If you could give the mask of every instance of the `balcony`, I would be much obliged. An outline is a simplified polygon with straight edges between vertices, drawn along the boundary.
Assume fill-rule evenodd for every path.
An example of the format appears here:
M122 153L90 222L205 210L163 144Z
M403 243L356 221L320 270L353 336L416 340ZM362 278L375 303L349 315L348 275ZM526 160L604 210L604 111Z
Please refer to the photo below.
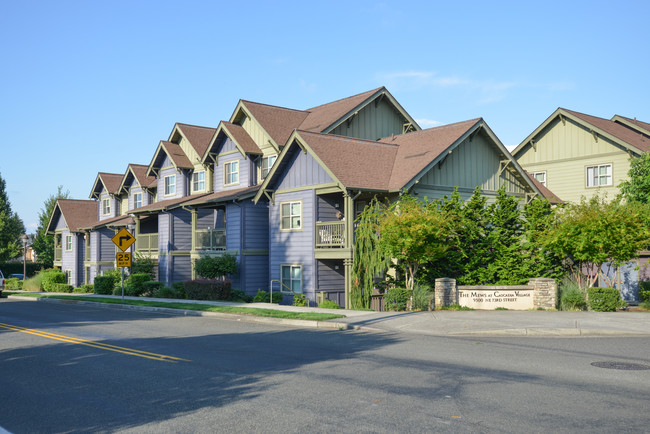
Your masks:
M195 250L208 251L222 251L226 250L226 233L225 229L209 229L207 230L197 230L195 233Z
M157 232L152 234L137 234L136 237L135 248L136 252L154 253L158 252L158 236Z
M316 222L316 248L343 247L345 246L345 221L339 221L335 222Z
M62 248L61 246L57 246L54 250L54 261L56 262L60 262L62 259Z

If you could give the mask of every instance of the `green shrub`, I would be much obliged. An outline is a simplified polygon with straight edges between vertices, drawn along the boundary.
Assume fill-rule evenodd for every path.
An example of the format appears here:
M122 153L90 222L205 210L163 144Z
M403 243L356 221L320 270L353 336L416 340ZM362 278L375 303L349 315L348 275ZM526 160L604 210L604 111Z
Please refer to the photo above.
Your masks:
M432 307L434 303L433 301L434 289L428 285L419 283L415 285L413 292L413 308L420 310L428 310L431 305Z
M136 253L132 261L131 274L135 274L146 273L150 275L151 280L155 279L155 271L156 261L150 258L143 256L140 254Z
M10 278L5 280L5 289L9 291L20 290L22 290L23 286L23 281L22 281L17 278Z
M619 290L615 288L607 288L595 287L588 289L588 299L590 308L595 311L608 312L614 312L617 308L625 306L625 302L621 299Z
M143 295L149 297L153 297L156 292L164 286L163 282L150 280L142 283L143 288L144 290Z
M340 309L341 307L335 302L331 300L327 299L325 299L322 303L318 305L319 308L332 309Z
M254 298L243 291L238 289L233 289L231 293L231 301L237 302L250 303L252 300Z
M451 304L453 305L437 307L436 310L443 310L462 311L472 311L475 309L466 306L462 306L458 304Z
M270 302L278 304L282 302L284 295L280 292L273 292L273 300L270 299L270 294L266 291L262 290L258 290L258 292L253 299L253 302L270 303Z
M560 309L566 311L577 311L584 310L587 306L587 304L584 291L576 285L566 285L561 287L560 300Z
M77 288L75 288L73 289L73 293L94 293L94 285L90 284L84 284Z
M53 284L52 285L52 291L50 292L65 293L72 293L73 291L73 286L65 283L55 283Z
M176 299L178 294L177 294L175 290L166 286L160 286L160 287L156 289L153 293L153 297L158 298ZM147 284L155 282L153 281L151 282L147 282Z
M642 281L644 282L639 282L639 298L640 302L650 302L650 281Z
M113 295L113 290L115 285L113 276L109 275L102 276L96 276L94 280L94 293L102 295Z
M147 273L139 273L135 274L132 274L126 279L125 284L125 294L131 296L142 296L146 294L146 289L143 283L151 281L151 275Z
M406 310L407 306L412 295L412 291L404 288L392 288L387 290L384 296L386 310L401 311Z
M121 291L122 281L122 273L121 269L111 269L109 270L105 270L103 273L104 276L108 276L112 277L113 281L113 284L115 289L120 288Z
M303 294L295 294L293 298L293 303L292 301L293 306L296 306L303 307L308 305L308 300L307 300L305 295Z
M197 300L229 300L231 295L232 287L231 281L227 279L197 279L185 281L184 284L185 292L188 299Z
M172 284L172 288L176 294L176 298L180 299L184 299L187 298L184 286L184 284L181 280L177 282L173 282Z
M23 285L23 289L26 291L34 292L38 292L42 291L42 279L43 277L41 273L37 273L36 275L31 278L24 281Z
M49 269L41 272L42 278L42 287L45 292L54 292L54 285L58 283L66 283L66 275L59 270L55 269Z
M195 271L198 276L208 279L216 279L236 273L238 268L236 257L228 254L225 254L221 256L204 256L195 261Z

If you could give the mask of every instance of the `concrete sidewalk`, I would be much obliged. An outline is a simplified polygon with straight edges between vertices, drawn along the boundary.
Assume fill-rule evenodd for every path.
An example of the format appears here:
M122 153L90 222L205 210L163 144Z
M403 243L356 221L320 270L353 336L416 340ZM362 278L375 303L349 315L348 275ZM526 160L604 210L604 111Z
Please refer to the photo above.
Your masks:
M324 328L343 330L358 330L411 333L441 336L643 336L650 336L650 312L571 312L549 311L444 311L422 312L379 312L337 309L328 309L288 306L266 303L242 303L127 297L123 298L128 299L155 301L165 303L177 302L255 308L273 309L298 312L323 312L344 315L346 317L325 321L311 321L262 317L243 315L124 305L106 304L106 307L171 313L187 316L213 316L240 321L283 324L291 326ZM91 297L109 297L119 299L119 296L101 296L90 294L56 294L60 295L80 295ZM46 299L39 299L48 301L83 304L87 302ZM32 299L36 298L11 295L9 298Z

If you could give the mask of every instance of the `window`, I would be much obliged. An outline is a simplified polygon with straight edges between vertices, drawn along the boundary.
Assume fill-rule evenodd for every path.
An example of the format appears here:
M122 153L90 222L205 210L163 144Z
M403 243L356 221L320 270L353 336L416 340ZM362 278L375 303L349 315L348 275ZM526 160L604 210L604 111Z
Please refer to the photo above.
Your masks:
M169 175L164 177L164 195L168 196L169 195L174 195L176 192L175 186L176 176L174 175Z
M65 250L68 251L72 251L72 236L70 235L66 235L65 244Z
M586 181L587 187L609 186L612 185L612 164L604 164L606 165L588 166L586 169L587 183Z
M137 208L142 207L142 200L143 198L142 193L135 193L133 197L133 208Z
M72 284L72 271L70 270L65 270L65 274L66 284Z
M261 166L261 179L265 179L270 171L273 165L277 158L276 154L271 156L265 157L262 159Z
M289 288L295 293L302 293L302 265L281 265L281 271L282 291L288 292Z
M535 172L534 174L533 172L533 177L539 182L543 185L546 186L546 172Z
M111 203L109 198L107 198L102 200L102 214L105 215L109 215L111 212Z
M224 168L225 173L224 176L224 185L235 184L239 184L239 171L238 166L239 161L226 162Z
M202 171L198 172L194 172L192 176L192 189L194 192L203 191L205 190L205 171Z
M298 202L289 202L281 203L281 211L280 209L281 217L281 230L296 230L301 229L301 202L297 201Z

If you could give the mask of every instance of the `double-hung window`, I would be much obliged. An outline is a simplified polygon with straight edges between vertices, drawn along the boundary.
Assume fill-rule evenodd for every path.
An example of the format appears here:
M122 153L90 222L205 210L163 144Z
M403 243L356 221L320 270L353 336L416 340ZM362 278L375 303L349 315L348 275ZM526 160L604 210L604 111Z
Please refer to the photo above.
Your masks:
M111 212L111 205L110 198L104 198L106 199L102 199L102 214L105 215L109 215Z
M231 161L224 164L224 185L239 184L239 161Z
M133 196L133 208L138 208L142 207L142 193L135 193Z
M277 158L276 154L271 156L265 157L262 159L261 166L261 179L265 179L270 171L273 165Z
M588 166L586 169L586 183L587 187L611 186L613 182L612 175L612 164L603 164L605 165Z
M194 172L192 176L192 189L194 192L198 192L206 190L205 189L205 171L200 171L198 172Z
M281 230L297 230L301 229L302 213L302 204L299 200L294 202L287 202L281 203L280 208Z
M176 176L174 175L169 175L164 177L164 194L165 196L174 195L176 192Z
M65 244L65 250L68 251L72 251L72 236L70 235L66 235Z
M533 173L533 177L544 186L546 186L546 172L544 171L540 172L535 172Z
M302 293L302 265L281 265L281 273L282 291L288 292L290 290L296 293Z

